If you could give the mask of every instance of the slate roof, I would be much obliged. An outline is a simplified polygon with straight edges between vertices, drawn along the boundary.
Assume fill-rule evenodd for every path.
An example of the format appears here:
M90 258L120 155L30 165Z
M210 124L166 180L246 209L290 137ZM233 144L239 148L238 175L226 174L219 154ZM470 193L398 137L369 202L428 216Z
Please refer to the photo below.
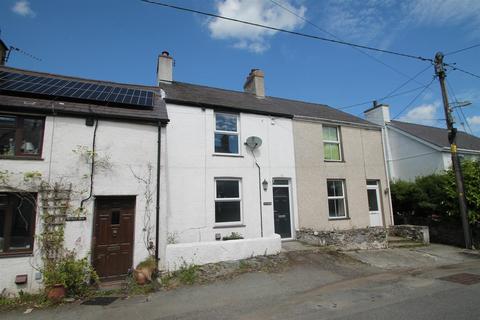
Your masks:
M449 148L450 146L448 139L448 134L447 129L410 123L392 120L388 125L401 130L410 134L418 138L426 141L439 147ZM466 133L458 130L457 137L457 147L460 149L475 150L480 151L480 138Z
M104 118L115 119L126 121L130 121L156 123L160 122L164 123L168 123L168 116L165 103L161 97L160 89L156 87L127 84L65 76L61 75L30 71L14 68L4 66L0 66L0 71L6 71L24 74L56 78L64 80L73 80L90 83L126 88L147 90L155 92L154 105L152 109L144 108L125 107L85 101L66 100L54 96L48 97L40 97L28 93L22 94L0 90L0 110L15 112L37 112L47 114L55 113L75 116L93 115Z
M175 82L169 83L160 83L160 87L167 93L165 99L167 102L207 107L212 107L262 114L287 117L291 118L298 117L307 117L365 125L369 125L373 126L373 124L363 119L322 104L318 104L272 97L259 98L253 94L237 91L221 89L179 82Z

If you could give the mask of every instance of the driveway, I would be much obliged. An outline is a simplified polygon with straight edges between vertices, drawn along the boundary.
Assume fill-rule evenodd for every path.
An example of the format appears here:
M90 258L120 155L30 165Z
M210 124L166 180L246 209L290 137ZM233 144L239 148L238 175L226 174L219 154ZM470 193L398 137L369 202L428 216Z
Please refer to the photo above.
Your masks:
M464 284L438 279L462 273L470 276L470 282L475 282L474 275L480 276L480 260L478 255L465 253L460 249L433 245L425 248L383 250L341 253L309 250L287 252L291 266L285 271L278 273L248 273L230 280L219 281L204 285L196 285L155 293L147 297L139 296L123 300L119 299L107 306L90 306L71 304L48 310L35 310L28 315L19 311L2 314L2 319L139 319L317 319L480 319L480 305L477 300L480 295L480 283ZM396 266L392 261L399 261Z

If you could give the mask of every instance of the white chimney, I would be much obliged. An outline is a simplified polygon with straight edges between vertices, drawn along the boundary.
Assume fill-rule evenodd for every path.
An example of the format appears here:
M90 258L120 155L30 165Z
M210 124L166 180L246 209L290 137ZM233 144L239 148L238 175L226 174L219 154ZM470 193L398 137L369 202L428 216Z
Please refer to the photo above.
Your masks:
M244 85L244 90L245 92L254 94L258 97L262 97L261 98L265 97L264 75L263 71L259 69L252 69L246 80L245 84Z
M163 51L161 55L158 56L157 71L157 82L160 83L171 83L173 79L173 58L171 57L170 56L168 51Z
M364 111L364 115L365 115L367 121L369 121L378 125L384 126L385 124L390 122L390 118L389 105L383 104L378 104L376 100L373 103L373 107L369 109Z

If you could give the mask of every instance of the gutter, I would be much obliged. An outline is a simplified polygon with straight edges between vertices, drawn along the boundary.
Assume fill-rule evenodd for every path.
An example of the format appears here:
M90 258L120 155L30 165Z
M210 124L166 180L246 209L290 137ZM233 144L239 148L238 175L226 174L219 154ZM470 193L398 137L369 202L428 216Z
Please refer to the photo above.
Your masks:
M372 123L373 124L367 123L358 123L349 121L345 121L332 119L316 117L305 116L301 116L295 115L292 120L303 121L318 122L323 123L325 122L338 125L338 124L343 125L348 125L348 126L361 128L375 130L381 130L381 126L376 125Z

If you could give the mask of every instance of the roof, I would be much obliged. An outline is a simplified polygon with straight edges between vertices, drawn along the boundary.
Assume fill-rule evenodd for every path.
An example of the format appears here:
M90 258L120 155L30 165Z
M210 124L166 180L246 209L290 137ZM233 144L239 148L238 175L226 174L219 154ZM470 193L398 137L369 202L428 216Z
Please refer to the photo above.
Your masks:
M98 101L82 101L82 99L68 99L51 95L42 94L42 97L28 92L23 93L0 90L0 106L2 110L13 112L36 112L50 114L50 113L81 116L86 115L129 121L134 121L156 123L160 122L164 123L168 122L168 116L165 103L161 97L160 89L156 87L127 84L72 77L54 74L30 71L8 67L0 66L0 71L13 72L26 75L45 77L64 80L70 80L79 81L85 83L119 87L122 88L154 91L153 108L137 108L133 106L120 106L114 105L108 102Z
M0 40L0 45L4 47L5 50L8 50L8 48L4 41L1 39Z
M391 122L386 125L399 129L416 137L423 140L442 148L449 148L450 146L448 139L448 129L410 123L392 120ZM480 150L480 138L466 133L458 130L457 135L457 146L459 149L472 150Z
M373 126L373 124L363 119L322 104L318 104L299 101L266 96L262 98L250 93L221 89L198 85L173 81L172 83L160 83L159 86L165 91L166 95L165 100L168 102L206 107L213 107L260 114L265 114L292 118L297 117L305 117L328 120L344 122L362 125L368 125Z

